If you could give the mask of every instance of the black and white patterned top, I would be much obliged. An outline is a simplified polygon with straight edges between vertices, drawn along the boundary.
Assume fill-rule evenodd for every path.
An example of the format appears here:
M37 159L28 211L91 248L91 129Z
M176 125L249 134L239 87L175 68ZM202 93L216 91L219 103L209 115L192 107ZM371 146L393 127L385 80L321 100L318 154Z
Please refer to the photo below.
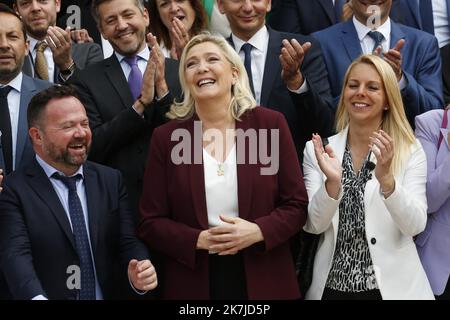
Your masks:
M343 169L342 183L343 191L343 196L339 206L339 225L336 246L331 269L325 287L335 290L346 292L361 292L376 289L378 289L365 231L365 218L364 195L365 188L367 181L371 179L372 172L366 167L367 157L362 166L358 175L353 169L351 153L347 145L344 153L342 165Z

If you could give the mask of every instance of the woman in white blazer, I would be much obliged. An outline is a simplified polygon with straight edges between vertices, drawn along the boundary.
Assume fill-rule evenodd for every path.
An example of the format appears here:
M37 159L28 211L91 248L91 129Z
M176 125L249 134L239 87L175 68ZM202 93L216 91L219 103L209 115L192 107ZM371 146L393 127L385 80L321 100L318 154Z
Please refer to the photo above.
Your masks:
M413 238L425 228L427 216L426 189L426 157L421 145L415 138L404 111L397 78L390 65L376 55L364 55L351 64L346 74L342 94L336 114L336 126L337 134L329 138L329 144L325 145L319 135L313 135L312 140L307 143L304 153L304 177L310 202L305 231L321 235L314 263L312 283L306 295L306 299L435 299L417 253Z

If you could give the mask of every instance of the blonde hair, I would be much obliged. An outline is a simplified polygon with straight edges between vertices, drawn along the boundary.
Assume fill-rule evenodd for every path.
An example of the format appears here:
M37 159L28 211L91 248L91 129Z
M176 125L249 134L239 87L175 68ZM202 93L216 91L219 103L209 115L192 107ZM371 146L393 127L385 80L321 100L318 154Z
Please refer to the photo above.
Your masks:
M343 100L344 91L348 83L350 74L356 65L366 64L375 68L381 79L387 102L389 109L384 111L381 125L381 129L387 133L394 140L394 154L391 171L394 174L398 173L404 163L403 163L410 152L410 146L416 143L415 136L406 116L402 99L396 76L390 65L378 56L369 54L361 56L350 65L345 75L343 86L336 114L336 130L341 132L349 123L349 117L348 112Z
M241 116L248 110L252 109L256 106L256 102L252 95L246 71L244 66L239 56L233 48L228 43L224 38L204 32L192 38L188 43L184 49L180 59L179 72L179 77L184 96L181 102L175 101L166 116L171 119L186 120L193 116L195 109L195 102L189 89L186 82L185 72L186 66L186 58L189 51L195 46L202 43L209 42L214 44L220 48L226 59L238 73L238 77L236 83L232 86L231 91L232 98L229 107L229 111L232 117L239 121Z

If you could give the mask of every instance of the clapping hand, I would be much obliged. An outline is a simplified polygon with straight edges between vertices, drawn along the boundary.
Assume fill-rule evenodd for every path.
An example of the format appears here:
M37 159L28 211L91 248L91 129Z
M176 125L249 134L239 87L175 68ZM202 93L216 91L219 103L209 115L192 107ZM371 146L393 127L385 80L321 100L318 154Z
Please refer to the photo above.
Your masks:
M312 134L312 143L313 141L315 155L319 166L321 170L325 175L327 179L326 184L326 188L328 193L332 198L337 199L339 192L341 184L342 172L342 168L341 164L339 160L334 153L330 145L323 146L321 137L317 134Z
M178 60L181 56L183 50L187 43L189 42L190 38L189 34L184 24L175 16L172 21L172 29L171 27L170 32L172 43L171 58Z
M377 160L375 171L375 176L379 182L382 191L385 192L393 190L395 186L395 183L393 175L391 171L391 166L394 155L394 142L392 138L385 132L382 130L373 133L369 139L371 144L369 146L374 154Z
M302 45L295 39L289 41L285 38L282 42L283 46L281 53L279 57L282 68L281 76L287 87L291 90L298 90L302 86L304 82L304 78L300 68L302 66L305 56L311 47L311 43L307 42Z

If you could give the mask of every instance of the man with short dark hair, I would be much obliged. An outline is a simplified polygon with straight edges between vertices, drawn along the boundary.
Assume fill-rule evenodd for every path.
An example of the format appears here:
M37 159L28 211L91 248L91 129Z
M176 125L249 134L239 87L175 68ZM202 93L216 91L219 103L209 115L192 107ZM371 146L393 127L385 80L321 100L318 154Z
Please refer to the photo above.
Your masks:
M157 284L156 272L148 257L147 248L136 238L133 215L128 206L126 189L119 171L86 160L91 144L91 133L86 113L73 88L57 85L41 92L31 99L28 111L29 132L36 155L35 160L29 165L6 177L0 199L0 263L13 299L70 299L93 300L130 297L136 289L135 295L154 289Z

